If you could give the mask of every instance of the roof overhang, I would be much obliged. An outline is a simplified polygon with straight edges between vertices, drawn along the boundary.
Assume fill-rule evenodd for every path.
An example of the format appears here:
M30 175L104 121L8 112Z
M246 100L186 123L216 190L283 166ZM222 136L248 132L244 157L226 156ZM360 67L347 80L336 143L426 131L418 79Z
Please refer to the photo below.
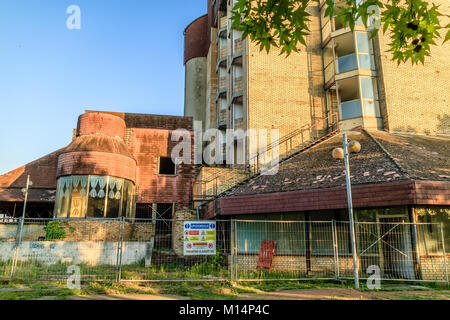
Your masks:
M346 188L324 188L274 193L268 193L227 197L214 201L206 210L206 215L210 218L218 215L217 207L220 207L220 215L225 216L248 214L280 213L340 209L347 209L347 199ZM358 185L352 186L353 208L384 207L410 205L450 205L450 182L446 181L404 181L391 183Z

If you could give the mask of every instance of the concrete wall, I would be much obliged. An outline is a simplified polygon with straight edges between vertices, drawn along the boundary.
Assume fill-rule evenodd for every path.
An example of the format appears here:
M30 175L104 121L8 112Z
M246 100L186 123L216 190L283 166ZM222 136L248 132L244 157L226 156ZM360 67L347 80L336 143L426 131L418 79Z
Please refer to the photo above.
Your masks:
M61 241L43 241L39 242L25 241L19 247L18 261L29 261L40 262L46 265L52 265L60 263L75 264L84 264L93 266L106 265L116 265L117 253L117 242L79 241L75 242ZM122 252L122 264L127 265L138 263L144 259L148 260L151 256L153 246L153 242L124 242ZM5 262L12 259L14 251L14 242L0 242L0 261Z
M186 62L185 69L185 99L184 116L194 117L193 120L205 122L206 116L206 95L207 73L207 57L196 57L198 58L193 58Z

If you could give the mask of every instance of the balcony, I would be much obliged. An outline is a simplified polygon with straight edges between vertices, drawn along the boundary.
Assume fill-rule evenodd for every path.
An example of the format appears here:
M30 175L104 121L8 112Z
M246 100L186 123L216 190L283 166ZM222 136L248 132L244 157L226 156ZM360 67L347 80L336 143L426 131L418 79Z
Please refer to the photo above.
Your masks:
M357 57L355 53L343 56L336 59L336 74L343 73L358 69L358 66Z
M236 76L233 80L233 92L236 92L243 91L244 86L243 85L243 77L241 76L237 77Z
M226 128L227 120L228 116L227 113L227 109L220 109L219 107L218 118L218 127L219 129Z
M343 102L341 102L341 118L344 119L348 119L352 118L361 117L362 116L361 107L361 103L360 99L356 99L354 100Z
M224 57L219 57L217 60L216 68L216 72L219 72L219 69L222 67L226 68L227 67L228 57L226 56L222 56Z
M220 58L227 57L228 53L228 47L226 46L220 46L219 52L219 56Z
M234 54L239 53L243 51L243 42L241 38L237 39L234 40L234 45L233 52Z
M238 119L234 119L234 130L238 130L240 129L245 130L244 121L244 119L242 118L236 118Z
M225 76L223 76L219 78L219 88L223 89L224 88L226 89L228 86L227 77Z
M227 27L228 22L228 18L225 12L224 14L221 18L220 16L219 22L219 26L220 30L222 28L227 28L228 26Z

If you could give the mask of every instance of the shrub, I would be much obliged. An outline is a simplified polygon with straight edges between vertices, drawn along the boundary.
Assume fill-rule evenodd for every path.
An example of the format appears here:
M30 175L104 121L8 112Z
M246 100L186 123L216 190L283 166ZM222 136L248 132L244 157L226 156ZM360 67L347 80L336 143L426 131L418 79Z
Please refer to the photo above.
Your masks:
M66 233L63 227L61 226L59 221L51 221L49 222L48 222L44 229L46 233L46 235L45 239L48 240L64 239L66 237Z

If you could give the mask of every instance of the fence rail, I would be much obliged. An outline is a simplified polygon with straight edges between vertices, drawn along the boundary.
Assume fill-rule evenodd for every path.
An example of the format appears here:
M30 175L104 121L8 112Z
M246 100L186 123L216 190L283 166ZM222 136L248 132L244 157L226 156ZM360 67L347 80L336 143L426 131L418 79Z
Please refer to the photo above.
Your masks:
M353 277L353 264L349 232L349 221L267 221L245 220L215 220L216 254L205 256L184 255L185 225L186 220L121 218L116 219L25 219L21 228L21 220L0 222L0 279L49 280L66 280L77 268L82 281L217 281L221 280L242 281L324 279L349 279ZM449 268L442 225L434 223L375 223L357 222L355 226L358 269L360 278L365 279L378 271L381 280L449 282Z

